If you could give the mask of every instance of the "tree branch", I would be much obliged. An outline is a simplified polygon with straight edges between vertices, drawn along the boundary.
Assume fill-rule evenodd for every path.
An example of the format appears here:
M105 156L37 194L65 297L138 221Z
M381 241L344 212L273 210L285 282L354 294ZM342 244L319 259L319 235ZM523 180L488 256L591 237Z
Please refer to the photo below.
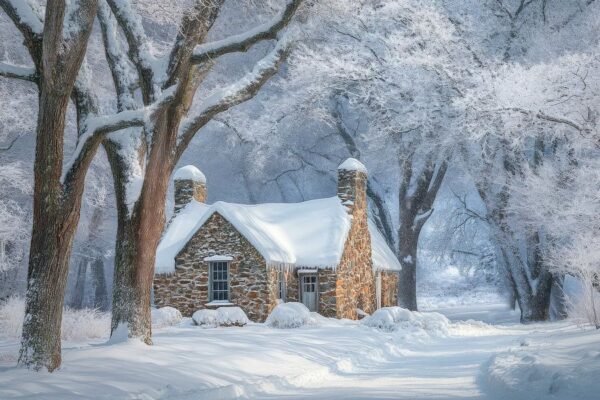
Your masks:
M40 17L34 11L27 2L18 0L0 0L0 6L8 16L23 36L25 40L25 44L36 67L38 74L41 70L42 40L43 23Z
M192 63L196 64L201 63L222 55L234 52L244 52L260 41L276 39L277 35L289 22L303 0L287 0L284 10L277 16L270 21L244 33L232 36L228 38L197 46L192 56Z
M274 50L258 62L252 71L242 78L233 84L208 96L197 114L183 123L179 131L179 137L180 139L175 152L176 159L180 158L188 145L198 130L208 123L213 117L255 96L259 90L272 76L276 74L280 66L286 58L288 53L288 42L283 38L277 45Z
M12 78L37 83L38 77L36 71L34 67L29 67L13 65L8 63L0 62L0 76L8 78Z
M79 166L85 166L88 161L95 154L95 150L99 144L107 134L128 128L138 126L138 127L147 125L149 121L155 120L159 115L173 99L176 91L176 84L174 86L164 91L162 95L156 102L149 106L136 110L126 110L113 115L93 117L87 119L81 135L78 140L77 146L71 159L66 166L65 171L61 177L61 181L66 187L74 179L78 179Z
M117 23L109 7L105 1L101 1L98 10L98 20L100 24L107 63L111 72L117 97L117 109L120 111L136 109L136 103L134 97L134 90L136 78L133 68L126 57L120 46L117 35Z
M137 14L132 8L129 1L115 0L106 0L114 14L123 32L128 43L128 56L138 71L141 89L145 104L151 103L155 95L154 88L154 80L156 73L153 68L154 60L149 47L150 40L146 36L141 20Z

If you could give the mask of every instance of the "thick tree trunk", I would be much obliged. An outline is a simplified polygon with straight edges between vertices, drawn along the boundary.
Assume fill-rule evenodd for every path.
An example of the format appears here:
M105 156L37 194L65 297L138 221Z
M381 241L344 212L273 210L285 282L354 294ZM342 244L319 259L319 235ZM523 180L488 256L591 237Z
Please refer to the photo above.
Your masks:
M164 227L165 219L164 205L172 166L171 161L160 158L149 165L145 174L144 181L148 183L143 188L139 198L130 211L126 201L127 182L130 170L124 159L118 154L118 145L108 143L106 146L115 182L118 214L118 227L115 260L115 275L113 295L111 334L123 325L127 327L128 337L138 338L147 344L151 344L151 319L150 310L152 285L154 274L155 253Z
M29 262L25 317L23 327L19 364L38 370L42 368L52 371L61 365L61 325L63 304L70 256L75 231L79 218L80 201L75 201L70 209L64 206L63 190L60 181L62 162L65 115L70 93L61 93L49 85L42 85L39 104L36 144L33 216L33 226Z

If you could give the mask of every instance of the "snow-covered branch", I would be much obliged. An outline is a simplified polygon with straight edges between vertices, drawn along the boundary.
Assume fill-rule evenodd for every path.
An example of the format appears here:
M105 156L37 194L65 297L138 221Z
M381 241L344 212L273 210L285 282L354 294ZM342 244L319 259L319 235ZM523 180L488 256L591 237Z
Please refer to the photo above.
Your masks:
M252 46L260 41L275 39L280 30L287 25L302 1L303 0L287 0L285 8L275 17L270 21L260 25L246 32L213 42L208 43L197 46L192 57L192 62L196 64L230 53L247 51Z
M119 111L135 108L134 90L136 78L124 51L121 48L117 35L118 31L117 23L110 9L103 0L99 5L98 12L98 18L101 28L104 47L107 61L112 75L117 97L117 105Z
M28 40L27 36L34 35L41 35L43 30L43 24L39 16L36 14L27 1L19 0L0 0L0 5L16 26L24 35Z
M28 81L33 82L37 82L37 76L36 71L34 67L28 67L13 65L8 63L0 62L0 76Z
M64 185L77 172L78 166L82 164L88 157L93 156L96 147L107 134L118 131L137 126L146 126L157 117L157 116L171 102L178 86L174 85L163 93L159 99L151 105L137 110L128 110L112 115L93 117L88 118L83 129L72 158L68 163L61 178L61 181Z
M145 33L140 16L133 10L129 0L105 0L107 1L126 37L129 49L128 54L130 59L136 67L140 76L140 84L144 98L146 103L150 102L153 95L154 78L157 72L154 69L156 59L152 54L150 50L150 42Z
M206 98L200 109L194 116L187 119L182 125L179 131L179 139L176 151L176 158L180 157L197 131L210 121L214 116L231 108L255 96L259 90L271 77L277 73L281 64L287 56L288 52L288 40L282 39L271 52L257 63L252 71L231 85L215 92Z
M0 6L11 20L24 37L24 43L30 54L35 65L39 68L41 63L42 43L42 38L43 24L40 18L31 7L28 2L20 0L0 0Z

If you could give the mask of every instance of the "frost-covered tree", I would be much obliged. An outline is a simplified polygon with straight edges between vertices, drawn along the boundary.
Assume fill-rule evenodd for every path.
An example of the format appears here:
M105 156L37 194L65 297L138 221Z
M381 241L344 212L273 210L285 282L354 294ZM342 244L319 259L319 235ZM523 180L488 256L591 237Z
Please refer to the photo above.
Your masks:
M20 66L5 62L0 64L0 76L31 82L38 87L38 103L33 198L33 222L29 261L25 315L19 363L37 369L55 370L61 363L60 328L67 273L73 240L78 222L86 173L100 143L107 133L127 126L140 125L154 116L154 107L114 116L92 118L89 114L78 113L78 142L71 160L63 164L65 126L68 106L72 96L75 102L82 101L77 83L83 61L97 8L97 1L47 1L43 19L28 2L13 0L2 0L0 5L22 36L34 66Z
M502 64L493 64L478 77L477 89L469 92L460 101L464 107L465 128L479 144L466 149L468 166L487 207L487 219L495 231L500 257L504 260L524 321L549 319L553 299L558 300L557 317L564 313L559 306L563 299L562 284L565 273L572 274L570 256L559 257L560 249L583 248L575 241L579 237L595 237L579 233L598 231L593 213L598 203L593 200L582 206L589 199L588 190L598 184L593 178L584 184L578 177L598 158L598 135L596 117L598 110L598 73L596 33L598 26L598 5L591 1L562 5L531 1L513 5L500 2L501 14L511 20L511 34L506 43ZM570 216L574 200L581 207L580 215L585 216L575 222Z
M398 255L403 267L400 281L401 305L416 310L416 272L418 239L422 228L433 211L433 204L446 172L453 148L460 137L454 123L455 115L452 99L462 94L463 77L478 66L469 50L461 43L459 33L437 4L419 1L350 2L329 0L318 2L304 26L303 46L291 56L288 80L270 118L270 123L260 122L263 126L274 125L289 126L293 120L319 119L331 125L348 154L368 160L373 169L386 175L385 181L393 180L394 196L386 195L381 184L372 179L378 174L370 174L369 197L379 226Z

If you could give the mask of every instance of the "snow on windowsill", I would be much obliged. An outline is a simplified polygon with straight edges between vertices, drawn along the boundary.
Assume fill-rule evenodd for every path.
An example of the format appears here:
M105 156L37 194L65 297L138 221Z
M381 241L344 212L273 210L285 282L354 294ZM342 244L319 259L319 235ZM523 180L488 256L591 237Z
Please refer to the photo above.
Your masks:
M233 306L236 304L226 301L212 301L210 302L205 304L205 306Z
M211 256L204 258L204 261L232 261L233 259L233 257L229 256L218 255L214 255L212 256Z

